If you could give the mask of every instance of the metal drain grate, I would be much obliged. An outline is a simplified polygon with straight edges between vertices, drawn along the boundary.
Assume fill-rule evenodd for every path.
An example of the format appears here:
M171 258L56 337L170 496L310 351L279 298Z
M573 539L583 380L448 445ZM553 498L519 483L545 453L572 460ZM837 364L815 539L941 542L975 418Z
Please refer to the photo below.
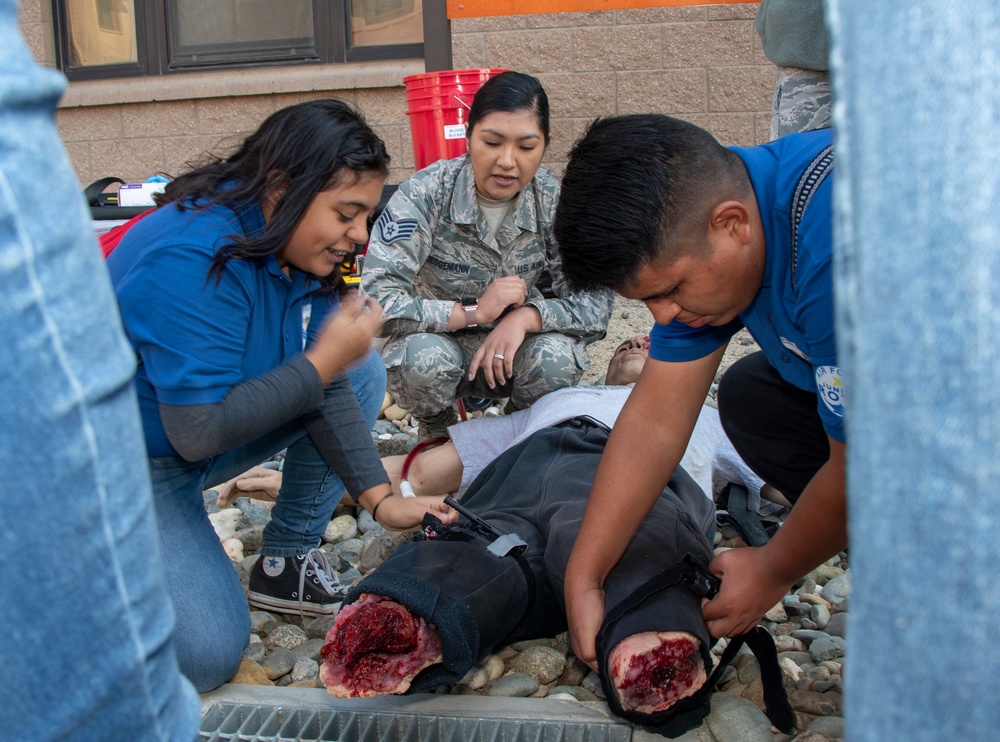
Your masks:
M296 704L293 698L274 698L278 703L248 703L220 699L213 703L204 697L199 739L210 742L630 742L634 734L631 726L590 709L568 702L452 696L399 697L355 700L348 703L327 697L330 703L314 703L316 696L304 698L308 705Z
M629 729L613 725L524 719L446 718L398 714L216 704L203 718L199 739L211 742L494 742L629 742L632 733Z

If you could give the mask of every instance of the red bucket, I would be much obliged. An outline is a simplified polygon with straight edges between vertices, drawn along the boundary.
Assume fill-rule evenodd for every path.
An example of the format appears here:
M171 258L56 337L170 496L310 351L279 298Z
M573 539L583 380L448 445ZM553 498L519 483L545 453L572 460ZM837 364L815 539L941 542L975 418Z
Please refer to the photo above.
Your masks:
M416 170L421 169L440 159L449 159L464 154L467 149L465 131L469 109L475 94L488 79L507 70L498 68L440 71L408 76L402 79L406 87L407 105Z

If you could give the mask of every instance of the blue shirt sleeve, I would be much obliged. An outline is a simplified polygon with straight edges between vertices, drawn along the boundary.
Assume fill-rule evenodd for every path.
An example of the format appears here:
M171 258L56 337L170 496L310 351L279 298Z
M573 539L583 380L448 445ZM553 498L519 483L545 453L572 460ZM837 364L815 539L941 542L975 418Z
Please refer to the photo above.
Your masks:
M251 264L231 260L219 281L207 277L212 262L213 248L192 244L173 249L153 250L142 256L117 283L120 305L130 339L142 358L145 373L156 392L160 402L171 405L216 404L236 385L249 376L245 364L247 338L254 310L253 292L244 280L248 270L255 269ZM171 290L163 291L165 281Z
M650 334L650 357L662 361L682 362L698 359L709 355L725 343L744 326L741 320L736 319L726 325L719 327L706 325L700 328L691 328L679 322L672 322L668 325L654 324Z

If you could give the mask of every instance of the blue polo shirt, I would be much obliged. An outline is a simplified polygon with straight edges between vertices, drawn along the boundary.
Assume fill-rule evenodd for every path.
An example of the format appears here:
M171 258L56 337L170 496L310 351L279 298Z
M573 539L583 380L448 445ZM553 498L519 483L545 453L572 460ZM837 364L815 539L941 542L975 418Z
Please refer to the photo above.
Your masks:
M752 304L734 321L722 327L690 328L676 320L667 325L656 324L651 332L650 357L665 361L684 361L704 357L728 341L744 325L783 378L800 389L817 393L817 407L826 432L833 439L844 442L842 380L836 353L832 275L832 173L815 190L801 219L793 258L791 214L800 177L816 156L833 142L830 129L787 136L769 144L751 148L732 148L745 163L760 210L766 243L766 263L762 285Z
M127 335L139 357L136 383L148 452L150 456L177 455L163 431L158 404L191 405L218 403L239 382L263 375L301 353L337 300L317 293L319 282L298 270L286 277L272 254L258 261L229 260L220 280L207 277L214 257L220 248L231 243L233 235L259 236L264 230L264 218L256 202L232 207L216 206L204 211L181 211L169 204L134 225L107 259Z

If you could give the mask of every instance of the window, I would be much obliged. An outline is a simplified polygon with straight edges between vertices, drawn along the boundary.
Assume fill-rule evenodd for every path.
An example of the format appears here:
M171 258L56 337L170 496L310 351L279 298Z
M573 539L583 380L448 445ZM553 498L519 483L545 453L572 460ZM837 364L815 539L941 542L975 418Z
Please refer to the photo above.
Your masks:
M351 0L351 17L352 45L356 47L384 46L411 43L416 39L423 40L422 19L422 0Z
M195 67L210 64L262 61L319 59L320 54L316 39L313 0L178 0L166 3L168 15L170 63L176 66Z
M59 66L70 79L100 78L166 74L210 68L261 65L346 62L423 56L423 0L53 0Z
M98 27L102 30L119 33L123 32L123 20L122 16L128 14L129 8L125 3L120 0L97 0Z
M137 42L135 30L135 14L132 0L97 0L93 2L69 0L67 10L67 23L74 31L69 38L67 47L69 64L73 67L118 66L137 63Z

